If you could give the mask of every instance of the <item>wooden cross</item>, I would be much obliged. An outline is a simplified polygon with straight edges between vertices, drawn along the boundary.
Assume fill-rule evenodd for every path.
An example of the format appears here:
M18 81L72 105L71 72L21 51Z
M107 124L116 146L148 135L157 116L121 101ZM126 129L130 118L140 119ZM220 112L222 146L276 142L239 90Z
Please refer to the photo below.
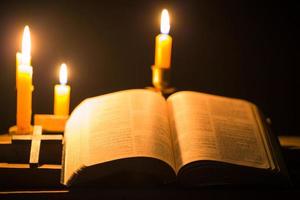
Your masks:
M36 125L34 125L33 129L33 133L30 135L12 135L12 140L31 140L31 146L29 163L31 167L38 167L39 163L40 145L42 140L62 140L63 138L64 137L60 134L52 135L54 134L48 135L43 135L42 132L42 126Z
M29 163L31 166L35 166L38 165L39 159L40 146L41 142L42 131L42 127L40 126L34 126L33 131L31 144L30 157Z

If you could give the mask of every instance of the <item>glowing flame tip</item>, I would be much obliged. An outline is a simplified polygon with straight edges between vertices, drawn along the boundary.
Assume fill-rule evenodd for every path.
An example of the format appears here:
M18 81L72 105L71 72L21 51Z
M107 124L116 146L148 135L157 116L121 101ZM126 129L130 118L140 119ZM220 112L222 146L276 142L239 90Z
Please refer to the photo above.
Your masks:
M60 68L60 74L59 79L60 77L60 82L63 86L64 85L67 83L67 75L68 77L67 70L67 65L64 63L63 63Z
M30 32L29 27L27 24L24 29L22 41L22 54L27 57L30 57L31 51L31 45Z
M168 34L170 29L170 21L169 14L167 10L168 9L163 9L161 16L161 25L160 30L161 28L161 33L166 34Z

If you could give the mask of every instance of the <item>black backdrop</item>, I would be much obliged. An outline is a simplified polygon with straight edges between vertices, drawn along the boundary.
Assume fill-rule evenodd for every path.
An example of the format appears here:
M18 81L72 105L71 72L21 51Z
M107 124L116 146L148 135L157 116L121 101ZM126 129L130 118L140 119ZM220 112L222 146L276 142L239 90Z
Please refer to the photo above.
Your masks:
M273 120L273 127L277 134L299 134L298 121L299 101L296 97L299 83L296 71L296 56L300 57L296 46L296 15L299 11L298 7L290 1L237 1L209 0L203 1L86 1L1 2L0 9L0 130L4 134L10 125L15 123L16 102L15 79L15 53L20 49L22 32L25 24L30 25L32 36L32 63L34 71L33 113L53 113L53 87L58 81L58 70L60 62L67 62L70 72L69 83L72 87L71 102L72 109L85 98L125 89L146 87L151 85L151 72L150 67L154 61L154 38L159 32L160 11L166 7L171 15L171 34L173 38L172 75L172 83L180 90L192 90L246 99L255 103Z

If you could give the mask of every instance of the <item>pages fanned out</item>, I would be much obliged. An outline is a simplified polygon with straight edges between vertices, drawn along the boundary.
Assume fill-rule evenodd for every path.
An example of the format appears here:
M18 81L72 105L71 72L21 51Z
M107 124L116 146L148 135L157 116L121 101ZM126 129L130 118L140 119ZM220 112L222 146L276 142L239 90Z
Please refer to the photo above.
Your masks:
M86 119L87 115L88 104L86 104L84 100L72 113L72 120L68 120L68 122L65 129L64 144L64 156L63 160L64 168L63 181L65 185L70 178L70 177L74 175L74 171L75 172L80 169L84 162L83 160L86 155L84 149L85 147L86 149L86 141L84 137L85 135L84 125L85 121L81 119Z

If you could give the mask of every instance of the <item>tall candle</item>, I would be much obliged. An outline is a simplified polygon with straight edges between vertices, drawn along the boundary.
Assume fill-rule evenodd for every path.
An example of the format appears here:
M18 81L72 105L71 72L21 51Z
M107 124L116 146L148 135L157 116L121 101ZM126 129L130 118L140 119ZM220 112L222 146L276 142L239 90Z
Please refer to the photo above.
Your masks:
M168 35L170 28L170 23L168 11L165 8L162 12L161 19L161 28L160 26L161 32L162 33L156 36L155 61L155 67L162 68L170 68L171 62L171 57L172 41L172 37L169 35Z
M32 92L33 88L32 83L32 75L33 73L32 66L30 66L30 51L31 47L30 34L29 28L27 25L24 30L22 45L22 53L17 53L17 70L16 74L17 79L16 83L17 85L17 132L24 133L30 132L31 128L32 103Z
M65 116L69 115L70 94L70 89L71 89L69 85L66 85L67 81L67 68L66 64L62 64L60 70L60 84L55 85L54 92L54 114L56 115Z

